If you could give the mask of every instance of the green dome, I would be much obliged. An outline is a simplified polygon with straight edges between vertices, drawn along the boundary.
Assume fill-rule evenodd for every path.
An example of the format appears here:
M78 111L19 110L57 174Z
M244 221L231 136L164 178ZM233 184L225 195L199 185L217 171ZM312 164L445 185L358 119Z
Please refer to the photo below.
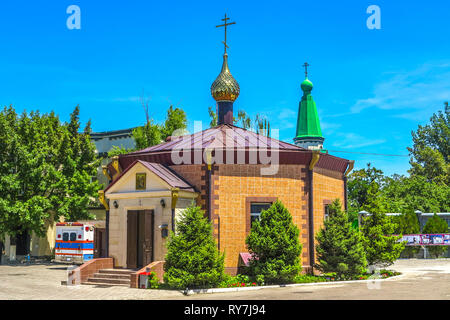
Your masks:
M309 92L313 89L313 85L311 81L307 79L306 79L301 83L301 87L302 91L307 92Z

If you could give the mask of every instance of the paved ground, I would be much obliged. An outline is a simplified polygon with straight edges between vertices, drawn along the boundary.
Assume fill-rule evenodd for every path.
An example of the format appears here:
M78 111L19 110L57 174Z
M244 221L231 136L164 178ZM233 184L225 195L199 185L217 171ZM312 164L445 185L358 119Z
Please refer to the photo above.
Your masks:
M268 288L259 290L224 293L200 294L185 296L177 291L145 290L122 287L74 286L61 286L60 282L66 279L66 267L62 265L49 264L45 265L15 266L0 265L0 299L43 299L47 300L56 299L81 299L85 300L106 299L211 299L255 300L274 299L288 300L319 299L388 299L441 299L450 300L450 259L426 260L420 259L398 260L390 269L402 272L402 276L379 282L363 283L351 283L301 286L280 288Z

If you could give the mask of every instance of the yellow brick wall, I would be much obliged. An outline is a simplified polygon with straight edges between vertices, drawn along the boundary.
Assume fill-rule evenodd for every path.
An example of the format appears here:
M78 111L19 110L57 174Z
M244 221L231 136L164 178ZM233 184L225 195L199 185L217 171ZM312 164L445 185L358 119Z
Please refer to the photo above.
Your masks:
M277 174L272 176L260 176L261 165L219 165L219 171L214 174L219 176L215 181L215 195L219 196L213 203L218 206L214 213L220 215L220 249L225 252L225 267L230 268L238 267L239 252L247 252L245 243L246 233L246 197L277 197L286 207L293 217L293 221L300 229L300 239L303 246L302 264L307 264L308 243L307 238L307 194L304 189L307 173L301 170L305 166L293 165L281 165Z
M251 197L276 197L284 204L293 217L293 221L300 228L300 239L302 246L301 264L305 266L309 265L308 214L308 192L309 192L307 167L299 165L280 165L278 174L270 176L261 176L261 169L264 165L238 165L214 165L212 180L214 184L212 221L215 226L214 234L217 238L221 251L225 253L225 267L232 270L238 266L240 252L248 252L244 241L247 235L246 228L246 198ZM324 212L324 201L330 202L339 197L344 204L344 183L341 173L316 167L313 174L314 192L314 229L315 233L323 226ZM202 197L199 197L198 204L206 208L207 196L207 186L205 180L205 165L178 165L170 167L173 169L201 192ZM217 214L220 218L220 232L217 228L218 221Z
M325 209L325 203L331 203L338 197L341 201L343 209L345 200L343 175L342 173L316 167L314 170L313 179L314 207L314 233L316 234L322 228L324 219Z

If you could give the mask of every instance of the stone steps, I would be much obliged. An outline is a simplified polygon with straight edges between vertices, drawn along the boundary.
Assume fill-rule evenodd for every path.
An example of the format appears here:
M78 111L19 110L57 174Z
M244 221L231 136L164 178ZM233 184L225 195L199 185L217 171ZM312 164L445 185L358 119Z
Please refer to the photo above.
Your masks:
M138 270L128 269L102 269L97 272L101 273L118 274L126 274L128 275L137 271Z
M93 277L95 278L110 279L124 279L128 280L130 279L130 275L128 274L124 274L106 273L95 273Z
M89 285L116 286L123 286L130 287L130 275L137 270L125 269L102 269L97 272L85 282L83 284Z

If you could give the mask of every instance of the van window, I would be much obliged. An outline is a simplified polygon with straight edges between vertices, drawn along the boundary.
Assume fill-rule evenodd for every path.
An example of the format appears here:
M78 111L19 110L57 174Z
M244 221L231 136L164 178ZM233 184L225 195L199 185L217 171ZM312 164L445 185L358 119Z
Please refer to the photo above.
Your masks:
M73 232L71 232L70 235L70 241L76 241L76 239L77 233Z
M69 233L65 232L63 234L63 241L69 241Z

